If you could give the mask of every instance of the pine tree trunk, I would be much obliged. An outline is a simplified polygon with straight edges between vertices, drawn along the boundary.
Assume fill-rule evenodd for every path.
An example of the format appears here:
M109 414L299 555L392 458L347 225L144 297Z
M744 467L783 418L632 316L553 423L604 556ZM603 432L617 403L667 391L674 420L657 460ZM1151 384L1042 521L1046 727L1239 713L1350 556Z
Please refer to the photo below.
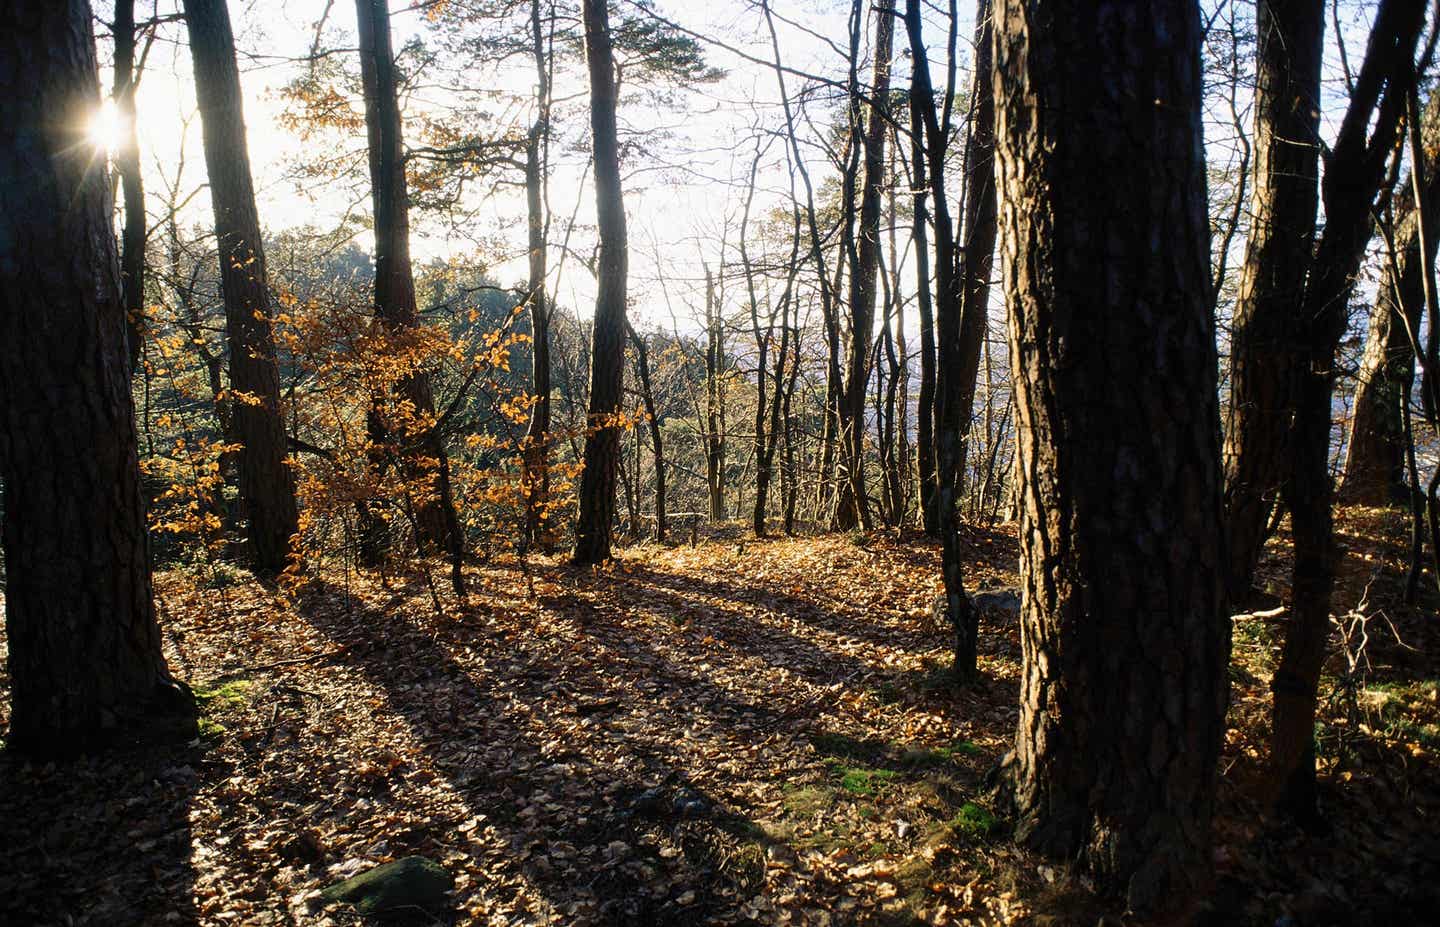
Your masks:
M361 72L364 91L375 237L375 315L388 334L393 337L417 328L418 314L409 245L408 195L401 119L387 0L357 0ZM420 549L443 549L454 555L463 542L453 500L443 498L441 473L449 468L443 438L434 427L434 399L428 375L420 371L406 376L395 385L396 396L414 409L414 426L398 433L381 396L372 405L371 439L398 451L399 462L408 478L425 475L435 480L436 489L414 504ZM422 454L437 461L433 473L426 473L414 460Z
M279 395L279 377L271 324L271 302L244 127L241 90L229 14L224 0L185 0L184 7L188 26L219 255L221 286L225 303L230 389L238 397L229 403L233 433L243 445L238 455L240 496L248 526L250 547L258 569L278 572L287 565L293 535L298 531L298 513L293 475L286 461L288 451Z
M584 0L583 9L589 77L598 225L600 239L599 282L593 331L590 401L573 560L579 564L598 564L610 558L620 429L613 419L619 414L622 391L628 261L625 214L619 169L616 112L618 99L606 0Z
M120 275L104 163L83 130L100 101L89 3L0 3L0 86L7 88L7 128L0 136L0 481L4 488L5 607L12 700L8 747L44 753L78 752L122 739L195 736L194 704L187 688L173 680L165 663L153 607L146 520L140 484Z
M1294 409L1293 387L1299 307L1312 254L1318 196L1318 137L1325 0L1260 0L1257 6L1257 88L1255 112L1252 220L1233 323L1230 365L1231 393L1225 440L1225 502L1229 581L1234 595L1242 595L1250 586L1285 470L1286 442Z
M1229 624L1224 615L1216 365L1201 110L1201 26L1196 5L1182 0L1083 2L1000 0L996 4L998 183L1001 191L1004 269L1018 405L1022 572L1025 577L1021 708L1013 765L1019 840L1045 853L1078 861L1103 884L1124 891L1130 908L1142 919L1177 909L1205 882L1210 866L1210 826L1226 701Z

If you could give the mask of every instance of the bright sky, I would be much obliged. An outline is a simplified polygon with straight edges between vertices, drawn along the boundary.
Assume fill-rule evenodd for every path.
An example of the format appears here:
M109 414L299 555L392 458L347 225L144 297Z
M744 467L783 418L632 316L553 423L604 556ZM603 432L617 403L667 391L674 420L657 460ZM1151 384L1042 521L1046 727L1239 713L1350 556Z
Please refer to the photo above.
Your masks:
M665 106L631 92L621 101L621 133L660 129L624 165L631 248L632 317L642 324L670 324L666 291L683 328L702 301L701 254L713 268L719 260L721 230L729 223L732 259L744 183L754 149L755 126L774 131L783 124L774 70L710 44L708 62L729 72L719 84L687 89ZM363 132L304 141L283 128L281 88L306 67L301 61L316 40L316 21L327 15L322 48L354 47L354 4L321 0L231 0L231 14L240 51L249 147L262 223L272 230L307 224L333 229L355 206L365 215L370 209L365 189L295 180L296 165L317 153L363 152ZM164 212L163 196L183 162L178 194L182 200L204 183L204 163L183 23L161 25L138 94L138 125L152 216ZM572 213L580 226L570 244L576 253L589 254L593 244L593 188L582 182L588 156L567 143L588 133L584 71L574 63L556 76L558 142L552 150L552 288L562 303L586 316L593 310L594 282L574 258L562 258L559 245ZM415 259L484 254L501 284L524 279L524 204L522 191L513 187L478 204L473 219L456 229L418 213L412 216ZM773 0L786 65L838 79L845 73L839 50L846 41L849 0ZM772 53L755 0L656 0L661 15L767 61ZM499 121L528 127L534 76L528 58L521 57L464 75L467 90L496 92L489 108ZM787 199L784 144L771 143L754 213ZM420 13L396 3L391 25L397 50L416 35L433 44L435 27ZM454 91L429 83L407 100L407 140L415 140L419 117L452 99ZM1341 9L1353 65L1363 56L1363 26L1371 13L1364 4L1346 4ZM176 14L180 0L138 0L136 19ZM183 214L186 221L208 226L210 203L204 192L194 196ZM973 3L961 3L962 81L967 70ZM901 87L909 80L903 29L897 34L894 82ZM1344 91L1332 33L1326 65L1331 88ZM111 84L108 42L101 39L102 88ZM943 38L936 29L929 42L936 68L943 53ZM810 162L817 186L826 174L817 151ZM612 0L612 16L635 9L632 0ZM1212 167L1230 157L1228 138L1223 151L1211 150ZM1242 90L1239 101L1249 126L1249 90ZM786 82L792 97L805 84L791 74ZM818 122L827 116L823 105L808 110ZM101 0L96 15L108 21L108 5ZM1326 121L1333 126L1336 107L1326 106ZM1212 143L1227 133L1211 124ZM368 234L356 240L369 251Z
M634 93L625 96L620 115L622 132L663 129L624 164L630 233L633 316L644 322L669 325L670 315L658 281L662 275L681 322L700 301L700 253L713 265L718 261L720 229L731 222L731 253L756 125L775 130L782 120L773 70L710 46L708 62L729 72L723 82L682 92L672 105L659 105ZM239 47L250 153L262 223L272 231L303 224L334 228L356 203L354 188L295 181L294 167L317 151L364 150L363 132L302 142L280 120L287 104L278 91L306 67L295 59L308 55L326 0L231 0L231 14ZM189 55L181 22L163 24L149 55L137 100L139 135L152 217L164 212L163 198L182 163L181 200L205 182ZM491 197L463 229L455 230L422 215L413 215L415 259L471 255L483 241L495 275L504 284L524 279L524 192L516 189ZM842 60L806 29L844 43L848 3L843 0L776 0L776 14L804 28L777 22L787 66L841 77ZM593 188L581 185L588 155L567 144L552 148L552 270L561 268L560 239L572 213L579 227L570 243L575 252L588 255L593 245ZM771 51L759 12L744 0L668 0L657 5L663 15L768 60ZM528 127L534 77L526 58L466 76L470 86L512 94L515 99L495 101L495 115ZM557 131L567 142L588 131L583 70L573 65L557 76ZM588 274L572 257L564 260L558 297L583 315L589 315L595 291ZM354 6L342 1L330 5L322 47L354 47ZM391 23L397 50L416 35L432 42L434 26L421 14L395 4ZM762 176L755 213L784 196L783 145L769 146L779 180ZM416 116L448 99L442 88L421 87L407 103L407 141L413 140ZM139 0L136 19L176 13L179 0ZM209 199L202 191L182 214L187 222L209 225ZM101 27L102 88L110 88L109 47ZM100 116L96 131L103 135L114 114ZM803 82L792 75L786 80L793 95ZM897 81L909 79L902 61L896 67ZM634 9L628 0L620 0L611 10ZM110 11L101 3L96 16L108 21ZM361 195L357 206L367 214L370 202ZM368 235L356 240L368 251Z

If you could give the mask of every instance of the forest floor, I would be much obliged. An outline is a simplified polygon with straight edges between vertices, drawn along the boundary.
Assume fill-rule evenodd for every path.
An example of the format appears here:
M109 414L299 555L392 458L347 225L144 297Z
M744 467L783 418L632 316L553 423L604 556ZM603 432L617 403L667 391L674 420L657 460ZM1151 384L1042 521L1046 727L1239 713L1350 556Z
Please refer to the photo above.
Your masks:
M980 683L958 689L947 675L948 634L930 618L939 551L914 535L875 534L762 541L720 536L693 546L631 546L609 570L575 570L557 559L476 567L468 608L443 595L439 612L422 577L384 587L372 577L325 576L288 604L236 571L166 573L158 579L169 660L203 700L202 737L193 744L49 764L0 755L0 924L353 924L364 918L319 902L319 889L376 863L418 853L440 862L455 876L454 908L438 922L485 924L1068 924L1123 923L1112 900L1096 896L1081 877L1015 848L984 779L1009 746L1017 714L1019 643L1013 620L982 626ZM1204 923L1274 925L1429 923L1440 908L1440 621L1434 612L1397 605L1406 529L1399 513L1352 509L1341 520L1345 560L1337 609L1367 604L1329 666L1319 737L1328 835L1310 836L1260 813L1268 685L1284 618L1248 617L1235 622L1234 688L1217 826L1215 887ZM967 531L971 584L1016 585L1016 540L1008 529ZM1285 593L1285 538L1277 540L1261 572L1271 594Z

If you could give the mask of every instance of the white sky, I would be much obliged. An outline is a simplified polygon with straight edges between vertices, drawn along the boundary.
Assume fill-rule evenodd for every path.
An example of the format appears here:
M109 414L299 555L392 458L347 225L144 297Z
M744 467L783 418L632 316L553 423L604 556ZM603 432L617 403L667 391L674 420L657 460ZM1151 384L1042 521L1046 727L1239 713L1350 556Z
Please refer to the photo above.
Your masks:
M639 322L669 325L670 316L657 281L663 270L675 308L684 322L685 304L699 305L700 252L715 266L725 217L736 227L756 124L778 129L782 119L773 71L711 46L707 61L730 72L723 82L684 93L680 108L657 107L630 95L621 103L621 131L664 127L669 131L624 165L631 246L632 313ZM304 224L333 228L346 213L354 196L339 185L298 185L290 177L296 162L316 150L363 149L363 132L304 142L283 128L281 88L305 67L294 60L309 53L325 0L231 0L231 15L239 46L249 148L262 224L273 231ZM182 23L161 25L137 95L137 123L152 218L163 212L162 196L183 158L182 198L205 181L189 54ZM492 197L460 235L415 213L412 247L416 260L474 254L479 240L490 246L491 270L503 285L524 279L524 199L519 189ZM745 0L666 0L658 5L663 15L768 60L772 52L759 13ZM587 155L559 146L552 149L552 271L560 265L559 240L578 202L574 251L587 255L593 245L593 188L578 188ZM527 58L473 76L474 87L512 92L520 101L495 105L495 113L528 127L534 77ZM843 0L775 0L775 11L840 44L845 41L848 3ZM843 62L820 41L778 21L786 65L843 78ZM557 111L557 131L567 137L588 131L583 70L573 66L557 77L556 97L573 101ZM572 258L566 258L557 297L569 307L589 316L595 291L587 272ZM325 46L354 46L354 5L334 2L327 19ZM395 47L435 29L421 14L393 4L392 26ZM202 191L182 214L186 223L210 224L209 199ZM176 12L178 0L139 0L136 19ZM763 169L755 214L784 194ZM446 94L425 88L408 103L407 121ZM110 87L108 42L101 26L102 90ZM781 167L784 149L779 143L770 146L774 167ZM908 67L897 57L896 83L908 81ZM793 95L803 82L791 75L786 82ZM818 184L824 172L818 163L812 166ZM407 142L415 139L413 125L407 123ZM356 240L369 251L368 234ZM622 0L612 10L633 9ZM103 4L97 16L109 19Z
M754 126L773 131L783 125L774 70L709 45L708 62L730 72L720 84L690 89L672 109L627 94L620 111L621 130L669 129L624 165L630 238L632 317L639 323L669 325L670 315L658 281L663 274L682 326L701 302L701 253L713 268L718 263L720 230L730 222L731 260L745 180L754 148ZM273 231L304 224L333 229L356 199L353 189L291 180L296 162L316 152L363 151L364 131L303 142L280 124L286 105L278 91L305 67L294 60L309 53L326 0L230 0L231 15L239 45L249 146L262 224ZM183 198L204 182L203 156L183 24L161 25L138 95L138 127L152 216L164 210L159 198L184 157ZM459 233L413 213L415 259L475 255L480 242L493 275L504 285L524 277L524 200L520 189L489 198ZM818 35L841 47L847 38L848 0L773 0L786 65L841 80L844 62ZM661 14L767 61L772 54L762 18L750 0L656 0ZM562 264L559 242L573 210L580 227L571 243L577 253L588 254L593 244L593 188L579 186L586 155L557 144L552 150L552 276ZM512 95L491 107L499 119L528 127L534 76L528 58L465 75L468 88ZM583 69L572 66L557 76L558 133L567 139L588 133ZM573 258L565 258L556 296L566 307L588 316L592 310L594 283ZM753 213L787 198L783 144L774 143ZM323 47L351 47L354 42L354 5L340 0L330 5ZM1347 3L1340 9L1352 65L1358 67L1371 3ZM435 26L397 2L391 24L397 50L415 35L430 38ZM408 101L407 141L415 140L417 116L451 96L442 88L426 87ZM961 3L962 86L967 79L973 3ZM905 87L909 74L903 29L897 29L893 82ZM175 13L179 0L138 0L136 18ZM191 199L184 221L209 226L209 198L202 192ZM1343 90L1332 33L1326 62L1330 88ZM939 69L944 37L930 36L932 67ZM810 162L817 188L827 173L818 155ZM612 14L634 10L630 0L612 0ZM804 82L791 74L786 84L793 97ZM101 84L107 92L113 76L102 63ZM1326 120L1332 131L1338 107L1326 106ZM1211 149L1212 167L1229 154ZM1240 3L1242 18L1254 16L1250 4ZM102 37L101 62L108 62L109 48ZM368 196L361 195L360 211L369 213ZM368 234L356 240L369 251ZM1212 141L1226 133L1210 129ZM97 15L109 19L103 2ZM1249 90L1239 102L1248 109Z

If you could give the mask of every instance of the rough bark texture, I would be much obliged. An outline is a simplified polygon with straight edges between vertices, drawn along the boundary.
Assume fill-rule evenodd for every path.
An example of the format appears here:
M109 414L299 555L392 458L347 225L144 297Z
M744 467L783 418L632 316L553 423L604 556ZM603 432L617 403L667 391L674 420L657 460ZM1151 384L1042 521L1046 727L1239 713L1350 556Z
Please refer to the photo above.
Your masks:
M139 76L135 66L135 35L134 0L117 0L112 30L115 44L114 59L115 79L113 97L121 123L120 145L112 154L120 178L124 210L121 244L122 293L127 326L128 351L132 372L138 364L143 336L146 218L136 122L135 91Z
M390 32L388 0L357 0L357 19L366 117L375 240L375 315L390 336L402 335L419 324L409 245L408 190L397 80ZM423 372L411 373L395 385L396 398L414 408L414 423L423 432L395 435L379 412L382 400L377 398L369 429L372 443L394 448L407 476L423 475L427 469L417 459L422 456L432 459L436 489L414 504L419 547L446 549L453 559L459 556L462 539L457 515L448 485L448 462L442 436L433 426L435 407L429 376Z
M1293 386L1299 306L1312 253L1317 204L1319 96L1325 8L1324 0L1260 0L1257 6L1257 88L1255 110L1252 220L1233 323L1230 366L1231 392L1225 443L1225 512L1231 589L1238 595L1249 588L1285 470L1285 443L1293 413Z
M1395 140L1411 79L1412 62L1426 4L1421 0L1382 0L1341 129L1327 160L1323 192L1326 220L1299 310L1294 424L1289 439L1289 470L1283 493L1291 515L1293 549L1291 618L1272 683L1274 702L1271 760L1281 803L1291 813L1303 818L1315 815L1313 730L1318 687L1329 635L1331 594L1334 582L1332 490L1329 467L1336 350L1347 326L1349 295L1373 231L1372 211Z
M1005 279L1017 390L1022 571L1025 578L1021 710L1013 762L1018 838L1048 854L1077 859L1104 884L1120 889L1142 918L1178 907L1205 881L1210 865L1210 823L1226 701L1229 628L1223 609L1219 432L1201 112L1200 24L1196 5L1178 0L1148 3L1002 0L996 4L997 126Z
M600 248L598 265L599 277L593 332L590 399L576 532L575 563L598 564L610 558L619 433L615 420L620 410L626 316L628 255L624 206L619 167L616 118L617 92L606 0L584 0L583 10L591 103L590 107Z
M299 522L293 475L286 463L287 444L279 397L279 379L271 323L271 303L250 167L232 30L225 0L184 0L194 66L196 93L203 126L203 141L215 221L228 342L230 390L248 398L230 403L233 433L243 446L238 455L240 492L255 566L265 571L284 569Z
M1401 396L1409 391L1415 365L1413 337L1419 338L1425 303L1423 268L1434 265L1440 236L1435 234L1440 225L1440 94L1431 94L1422 119L1424 162L1420 195L1424 219L1426 260L1422 261L1420 230L1413 189L1414 178L1406 179L1396 191L1395 251L1393 268L1387 263L1370 314L1365 350L1358 375L1340 498L1346 502L1379 506L1407 499L1406 450Z
M0 480L4 487L5 607L12 702L8 746L41 752L70 752L137 735L194 736L193 699L168 673L154 614L145 517L139 477L121 285L103 155L86 139L82 128L100 101L89 4L72 2L0 4L0 85L6 88L0 137Z

